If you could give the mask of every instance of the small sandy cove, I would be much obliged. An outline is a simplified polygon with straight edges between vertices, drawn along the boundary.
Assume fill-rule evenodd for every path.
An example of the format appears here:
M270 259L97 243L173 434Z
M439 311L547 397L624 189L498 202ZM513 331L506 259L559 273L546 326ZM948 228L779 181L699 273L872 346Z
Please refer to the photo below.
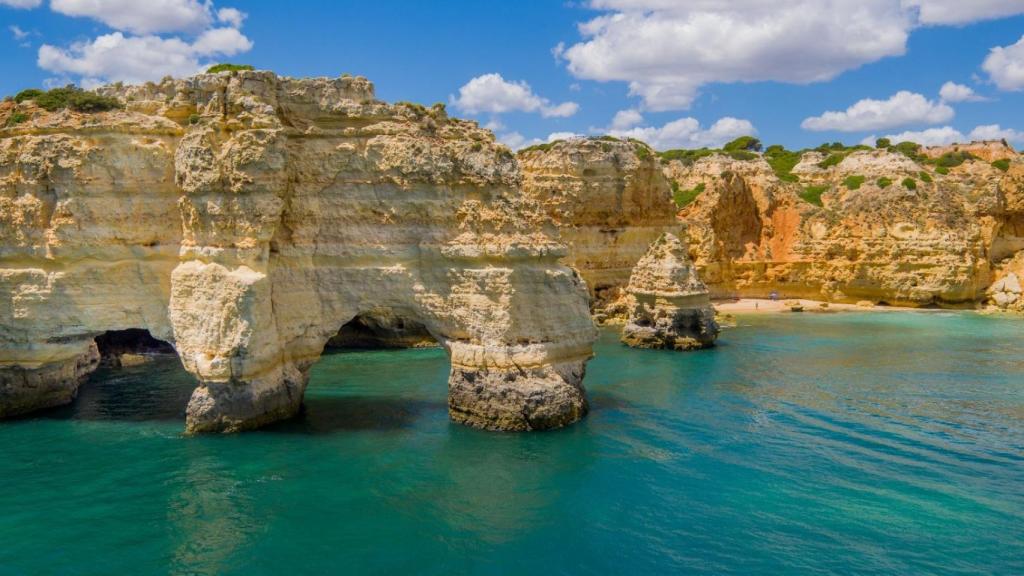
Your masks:
M820 301L804 299L781 299L777 300L748 298L737 299L715 300L713 304L716 310L721 313L731 314L766 313L791 312L795 311L810 312L855 311L888 311L909 310L920 311L920 308L914 308L891 306L875 306L868 303L860 304L827 303Z

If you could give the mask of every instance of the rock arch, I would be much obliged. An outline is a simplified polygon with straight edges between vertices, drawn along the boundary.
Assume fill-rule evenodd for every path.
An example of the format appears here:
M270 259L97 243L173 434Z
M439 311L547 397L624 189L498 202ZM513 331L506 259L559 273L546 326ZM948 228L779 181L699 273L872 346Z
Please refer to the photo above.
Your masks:
M523 430L560 426L575 421L587 411L581 382L595 336L583 283L573 270L558 263L566 252L547 216L519 192L520 176L514 156L473 123L448 118L443 108L378 102L371 84L362 78L292 80L264 72L241 72L104 90L128 102L128 110L100 114L101 133L73 113L45 134L7 134L0 138L0 176L16 183L0 201L0 219L23 228L1 239L10 249L0 255L0 284L12 297L0 299L0 411L12 396L32 397L25 370L44 381L56 373L69 382L88 369L90 334L136 326L174 344L185 368L200 381L187 409L189 432L237 431L293 415L300 407L309 369L340 326L368 310L402 309L424 324L450 352L449 406L453 420L484 428ZM54 191L53 181L60 180L53 212L61 218L35 219L23 208Z

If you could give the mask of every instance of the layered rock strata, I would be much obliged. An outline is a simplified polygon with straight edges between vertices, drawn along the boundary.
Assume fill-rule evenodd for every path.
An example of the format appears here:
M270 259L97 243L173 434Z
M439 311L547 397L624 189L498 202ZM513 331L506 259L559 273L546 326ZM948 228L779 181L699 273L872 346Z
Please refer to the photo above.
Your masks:
M701 186L705 190L679 214L687 225L695 264L714 297L779 295L851 303L866 301L889 305L971 307L987 299L987 290L1010 260L1024 248L1024 161L1004 143L978 143L940 150L978 153L979 157L945 169L897 153L883 150L854 151L830 167L824 154L807 152L792 171L796 183L780 179L763 157L739 161L719 154L686 163L676 160L664 164L665 175L686 190ZM939 151L924 150L922 156L935 156ZM1001 167L989 159L1008 161Z
M25 102L17 109L31 118L0 133L0 415L10 415L70 401L81 378L97 363L95 336L109 330L142 329L174 346L185 368L200 381L186 410L188 432L241 431L294 415L301 404L309 370L338 329L360 314L384 314L420 325L450 353L449 403L452 420L480 427L519 430L556 427L578 420L588 409L581 383L595 334L582 281L560 261L568 254L546 212L520 194L521 179L514 156L477 125L448 117L442 106L391 105L375 100L372 84L363 78L291 79L256 71L207 75L134 87L110 86L100 90L125 102L125 110L97 114L47 113Z
M628 319L622 333L622 341L631 347L688 350L711 347L719 332L707 287L701 281L689 258L686 246L673 234L664 234L654 242L634 269L627 287Z
M537 201L558 226L570 250L563 261L578 270L593 297L593 307L599 321L623 312L608 308L621 299L634 267L655 240L665 232L678 233L680 229L670 187L651 148L640 142L605 137L572 139L522 150L518 155L524 178L523 192L532 200Z

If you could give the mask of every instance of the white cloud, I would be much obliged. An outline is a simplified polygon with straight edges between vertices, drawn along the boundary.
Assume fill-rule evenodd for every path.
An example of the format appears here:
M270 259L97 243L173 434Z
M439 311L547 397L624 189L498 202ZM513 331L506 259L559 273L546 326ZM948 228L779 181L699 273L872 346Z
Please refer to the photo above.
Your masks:
M982 65L983 70L988 73L990 78L1000 89L1008 91L1018 91L1024 89L1024 35L1018 42L1009 46L992 48Z
M559 52L573 75L585 79L629 82L630 94L641 97L647 110L687 109L703 85L714 82L776 81L806 83L827 80L850 68L904 52L909 28L908 19L893 0L836 1L798 0L771 3L760 0L711 1L707 0L680 2L672 0L594 0L592 7L614 11L579 25L585 40Z
M1020 131L1008 128L1003 128L997 124L990 125L979 125L970 132L969 137L972 140L1005 140L1016 143L1024 143L1024 131Z
M1000 18L1024 13L1024 0L903 0L903 6L916 12L918 22L923 25L960 25L978 21Z
M612 121L611 126L611 130L625 130L636 126L642 123L644 119L641 113L634 109L626 109L616 113Z
M829 80L844 72L886 57L904 55L910 31L924 25L960 24L1024 12L1024 0L787 0L779 3L760 0L591 0L589 6L604 13L578 26L584 40L571 46L556 46L555 54L576 77L593 80L628 82L631 95L640 97L646 110L688 109L705 84L772 81L802 84Z
M922 95L906 91L901 91L886 100L862 99L844 111L828 111L820 116L807 118L801 123L801 127L807 130L818 131L832 130L850 132L885 129L914 124L934 124L948 121L954 117L954 110L944 103L931 101Z
M92 84L104 81L120 81L135 83L158 79L166 75L185 76L200 72L204 68L199 59L220 55L228 56L249 50L253 44L233 27L207 30L191 44L179 38L163 38L156 36L125 36L120 32L103 35L90 42L77 43L66 49L44 44L39 50L37 63L40 67L51 72L83 77L83 83Z
M626 130L609 130L609 134L623 138L634 138L644 141L659 150L682 148L720 147L727 142L740 136L757 134L756 128L747 120L728 117L719 118L709 129L704 130L697 119L686 117L669 122L660 127L636 127Z
M19 26L15 25L9 25L8 28L12 34L15 40L22 40L29 36L29 32L22 30Z
M219 22L227 24L235 28L240 28L247 17L247 14L235 8L222 8L217 11L217 18Z
M53 11L69 16L78 17L87 17L101 22L116 30L128 31L138 34L146 34L176 32L187 32L196 33L210 26L213 20L210 2L201 3L197 0L147 0L143 2L136 0L51 0L50 5Z
M38 7L42 2L42 0L0 0L0 6L6 6L19 9L30 9Z
M957 142L965 142L965 137L961 132L949 126L932 128L921 131L906 131L901 133L888 135L884 136L892 141L894 144L905 141L914 142L926 146L931 146L951 144Z
M451 103L463 111L470 114L486 113L497 114L516 111L527 112L537 112L546 117L566 117L574 115L578 111L579 105L573 102L554 104L547 99L535 94L525 81L506 81L500 74L490 73L473 78L459 89L459 95L450 97Z
M940 90L940 99L944 102L949 102L953 103L969 101L984 101L985 98L975 93L973 89L965 85L959 84L950 81L943 84Z

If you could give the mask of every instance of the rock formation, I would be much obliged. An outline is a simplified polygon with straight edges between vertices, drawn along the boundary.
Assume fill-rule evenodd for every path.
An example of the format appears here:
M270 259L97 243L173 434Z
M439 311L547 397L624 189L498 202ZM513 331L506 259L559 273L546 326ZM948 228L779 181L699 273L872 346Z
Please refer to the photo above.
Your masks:
M678 350L688 350L712 346L719 332L707 288L699 278L689 259L686 246L673 234L665 234L656 240L634 269L627 288L629 316L622 334L622 341L631 346L641 348L664 348Z
M622 295L634 266L661 234L680 230L670 188L652 149L641 142L604 138L581 138L555 142L522 150L518 155L524 178L523 190L529 198L538 202L559 227L570 250L563 262L576 268L587 284L599 322L626 310L608 310Z
M831 162L825 153L805 152L788 181L780 178L763 156L741 161L719 154L688 162L673 160L662 165L668 178L685 190L701 185L705 190L679 214L687 225L695 264L714 297L743 296L766 297L770 294L853 303L866 300L878 304L917 306L974 306L987 298L986 290L1024 245L1024 161L1006 144L985 142L933 150L923 148L918 159L893 150L845 151L839 162ZM944 169L920 159L965 151L978 157Z
M583 285L574 271L558 262L568 255L545 211L522 196L516 158L476 124L449 118L443 108L376 101L372 84L363 78L293 79L252 71L212 74L133 87L114 85L99 90L123 101L126 109L104 113L46 112L28 102L0 107L0 168L0 415L7 416L71 401L79 382L99 361L94 338L110 330L143 329L174 346L185 368L200 381L186 410L188 432L244 430L296 414L310 371L328 340L357 315L385 315L421 326L450 353L449 403L452 420L480 427L517 430L557 427L578 420L588 409L581 384L595 334ZM20 123L5 122L15 109L30 119Z

